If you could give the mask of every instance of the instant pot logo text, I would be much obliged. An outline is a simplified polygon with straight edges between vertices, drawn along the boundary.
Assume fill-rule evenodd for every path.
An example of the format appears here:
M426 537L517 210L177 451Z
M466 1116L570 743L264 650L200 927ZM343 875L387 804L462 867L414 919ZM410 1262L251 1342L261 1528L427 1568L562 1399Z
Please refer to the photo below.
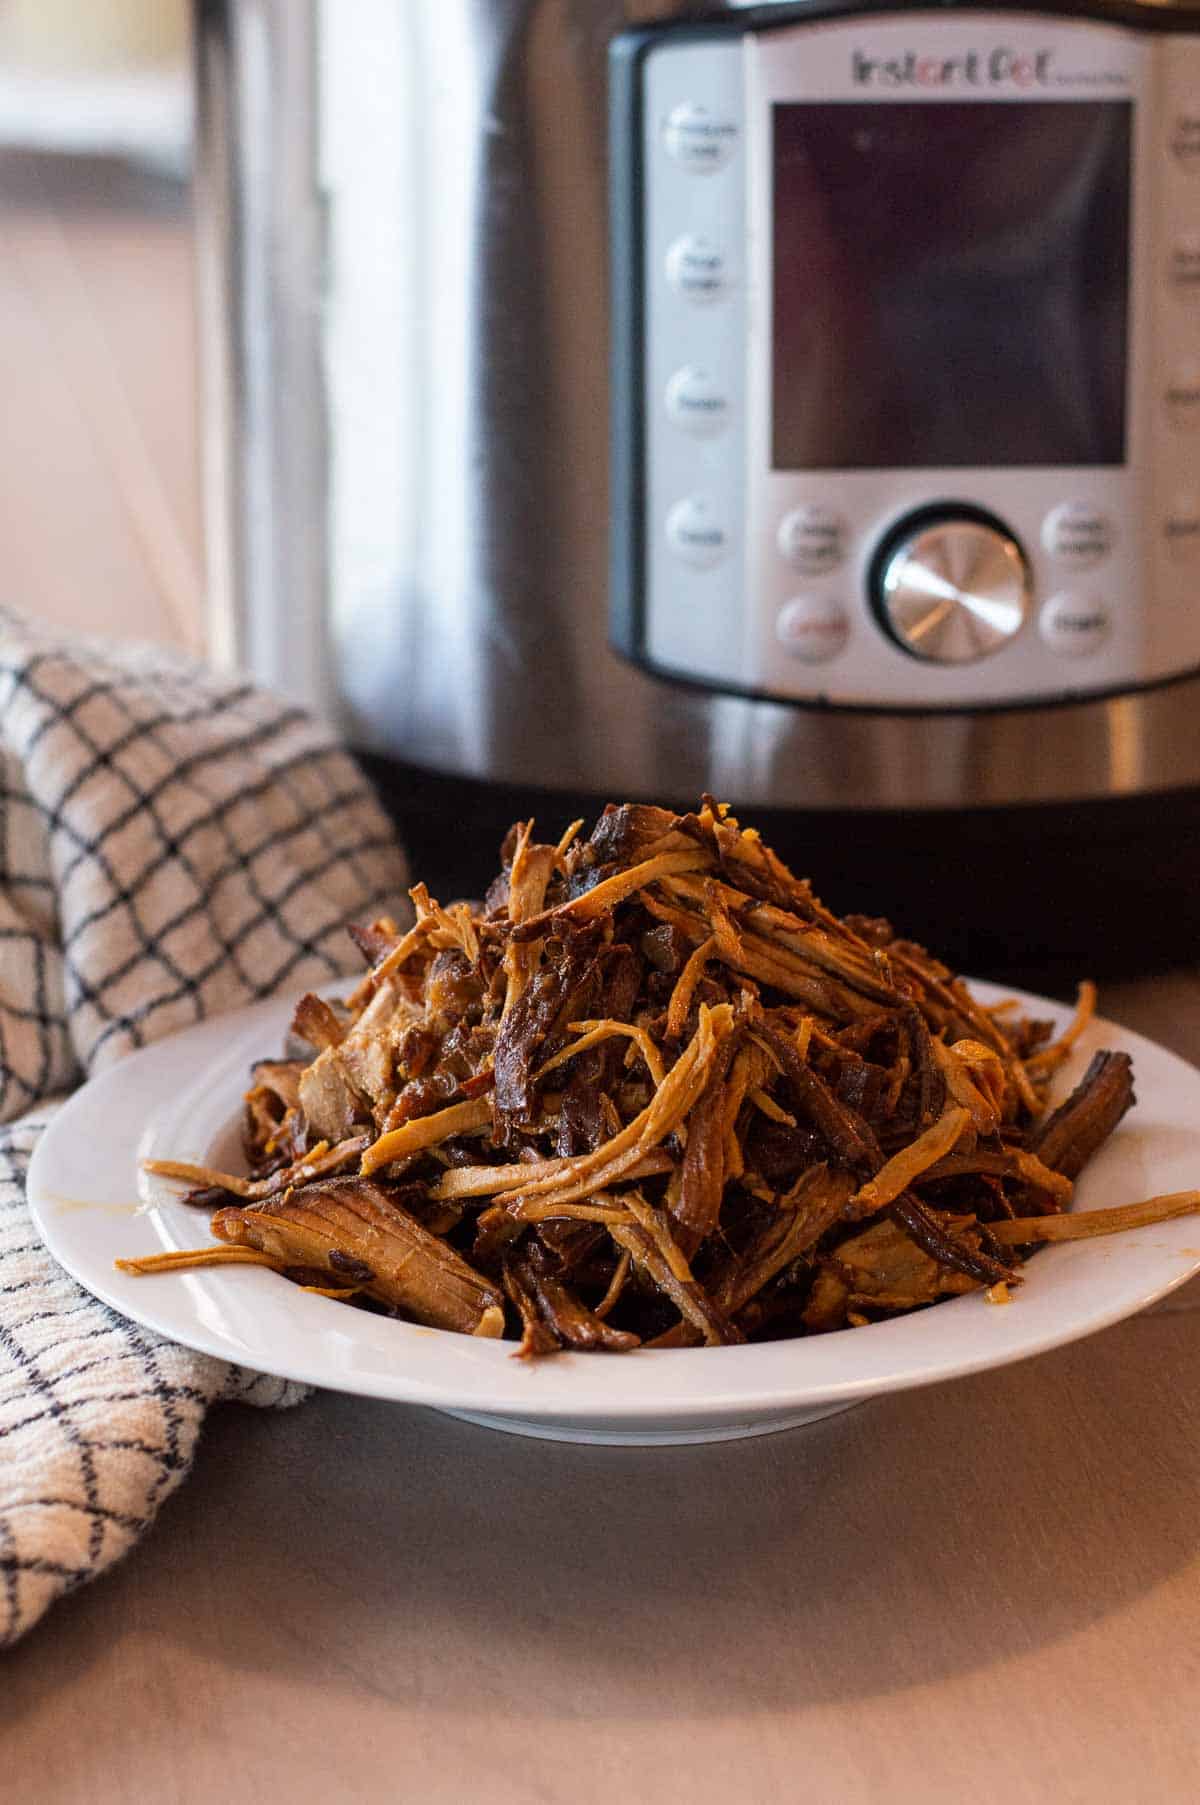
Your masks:
M951 58L910 51L887 57L872 57L857 49L852 52L852 78L855 85L899 89L909 88L926 89L1001 88L1032 89L1049 85L1054 79L1051 68L1053 52L1049 49L1021 52L1003 45L984 51L972 49Z

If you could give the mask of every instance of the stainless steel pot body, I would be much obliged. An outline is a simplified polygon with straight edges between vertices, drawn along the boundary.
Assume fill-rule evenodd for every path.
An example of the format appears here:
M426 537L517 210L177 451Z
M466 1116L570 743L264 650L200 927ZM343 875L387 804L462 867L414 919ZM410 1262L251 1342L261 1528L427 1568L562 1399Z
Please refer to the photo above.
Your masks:
M726 8L579 0L203 0L197 10L198 140L197 201L206 382L205 448L214 644L220 652L333 716L360 748L464 776L590 792L692 796L707 788L744 803L793 808L931 808L1127 796L1200 783L1199 683L1191 681L1107 702L1023 711L921 716L833 712L696 693L642 675L607 648L606 45L614 32L634 20Z

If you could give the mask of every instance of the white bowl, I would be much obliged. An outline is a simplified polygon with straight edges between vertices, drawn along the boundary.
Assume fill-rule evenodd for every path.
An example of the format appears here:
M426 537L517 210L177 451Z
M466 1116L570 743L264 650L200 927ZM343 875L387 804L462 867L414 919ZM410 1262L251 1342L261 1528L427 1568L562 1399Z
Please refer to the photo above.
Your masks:
M126 1316L178 1342L251 1368L333 1389L424 1405L494 1428L553 1439L630 1444L713 1441L797 1427L879 1393L938 1382L1032 1356L1103 1328L1148 1305L1200 1270L1200 1222L1187 1217L1121 1235L1049 1247L1035 1255L1009 1305L993 1305L977 1292L895 1320L812 1338L720 1349L644 1350L621 1356L562 1354L533 1363L513 1358L513 1345L414 1326L308 1294L263 1267L230 1267L138 1277L115 1270L114 1259L207 1244L208 1216L181 1202L178 1187L140 1172L147 1157L207 1162L216 1150L226 1155L253 1059L277 1055L292 1011L290 1002L275 1001L209 1021L137 1054L85 1085L55 1117L36 1149L28 1181L32 1214L51 1252L82 1285ZM1064 1094L1098 1047L1131 1053L1139 1102L1079 1182L1077 1208L1104 1208L1200 1184L1200 1072L1125 1028L1095 1020L1059 1081ZM1060 1005L1023 996L1033 1014L1064 1019ZM985 1002L1000 995L992 986L971 986Z

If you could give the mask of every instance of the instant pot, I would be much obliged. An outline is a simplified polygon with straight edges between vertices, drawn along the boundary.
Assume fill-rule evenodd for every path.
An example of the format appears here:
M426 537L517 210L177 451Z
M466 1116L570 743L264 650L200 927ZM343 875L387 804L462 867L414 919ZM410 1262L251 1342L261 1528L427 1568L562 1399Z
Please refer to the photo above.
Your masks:
M611 796L692 803L707 790L759 825L836 906L883 914L974 970L1139 969L1194 955L1200 905L1200 13L1154 4L1067 4L1038 8L861 4L623 5L613 0L204 0L197 6L197 179L209 565L214 649L337 720L395 806L419 867L446 890L479 890L507 820L533 809L549 828Z

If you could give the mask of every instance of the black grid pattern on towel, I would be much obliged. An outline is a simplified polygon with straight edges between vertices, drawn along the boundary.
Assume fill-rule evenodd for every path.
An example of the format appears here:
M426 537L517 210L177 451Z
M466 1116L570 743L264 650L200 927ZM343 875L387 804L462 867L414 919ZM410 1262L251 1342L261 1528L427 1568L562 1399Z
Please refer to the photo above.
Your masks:
M57 1596L100 1572L130 1546L189 1468L205 1409L221 1396L267 1405L294 1402L303 1390L173 1346L87 1296L48 1256L36 1235L24 1198L27 1163L51 1100L127 1052L209 1015L287 989L301 990L358 967L347 925L399 905L407 874L392 831L357 767L305 713L247 684L163 652L60 643L0 610L0 1122L0 1233L0 1647L25 1631Z
M28 1158L46 1117L39 1115L0 1132L0 1648L17 1639L56 1597L91 1578L126 1552L191 1465L204 1410L220 1396L239 1397L260 1405L292 1403L303 1393L283 1381L238 1371L216 1360L178 1349L123 1319L83 1291L57 1267L37 1241L24 1199Z
M0 641L0 716L6 753L0 794L0 1119L10 1119L51 1091L166 1033L220 1010L325 980L346 968L346 922L396 903L402 872L393 834L355 766L305 714L241 682L216 677L182 661L161 660L151 671L129 667L111 654L21 647L15 658Z

